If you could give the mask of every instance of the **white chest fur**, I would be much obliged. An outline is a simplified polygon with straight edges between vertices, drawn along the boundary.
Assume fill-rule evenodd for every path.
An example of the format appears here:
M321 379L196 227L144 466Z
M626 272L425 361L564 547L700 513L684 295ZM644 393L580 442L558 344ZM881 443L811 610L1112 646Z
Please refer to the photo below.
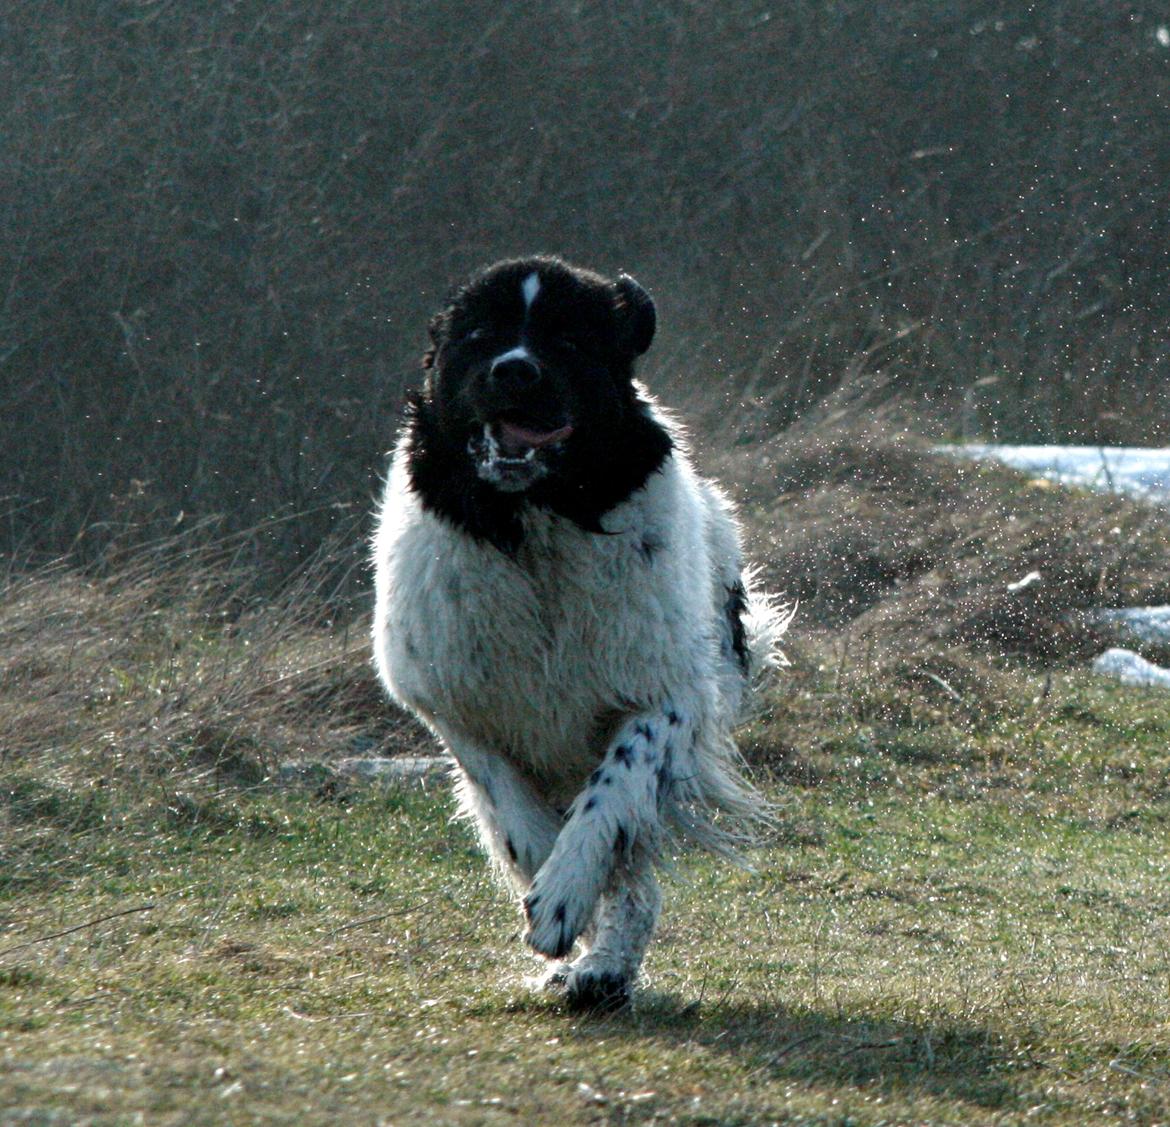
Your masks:
M407 486L405 460L399 452L389 482L375 546L377 582L375 649L381 678L400 702L424 716L442 734L457 734L509 759L552 784L572 784L592 768L606 744L605 733L627 715L707 680L718 655L718 598L710 552L729 518L680 456L672 457L637 494L605 515L606 534L587 532L565 519L537 509L526 512L524 543L513 557L474 539L427 512Z

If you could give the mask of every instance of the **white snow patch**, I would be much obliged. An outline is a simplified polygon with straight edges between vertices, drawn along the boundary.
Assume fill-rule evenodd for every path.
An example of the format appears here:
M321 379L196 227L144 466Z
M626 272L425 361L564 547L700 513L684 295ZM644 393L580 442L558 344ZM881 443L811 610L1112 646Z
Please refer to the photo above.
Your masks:
M1151 607L1135 607L1097 611L1094 616L1098 621L1114 625L1120 634L1138 642L1155 643L1170 643L1170 606L1153 606Z
M1133 651L1122 648L1112 648L1107 650L1093 661L1092 668L1097 673L1112 676L1126 684L1170 688L1170 670L1156 665L1146 660Z
M1077 446L974 444L937 448L959 456L997 460L1017 469L1064 484L1135 495L1158 501L1170 501L1170 448L1140 448Z
M994 459L1019 470L1061 483L1126 494L1161 504L1170 503L1170 449L1039 445L974 444L936 448L941 452L979 459ZM1170 606L1101 609L1092 613L1097 621L1114 625L1123 637L1136 643L1170 643ZM1092 669L1127 684L1170 687L1170 670L1153 664L1129 649L1111 648L1093 660ZM1018 591L1041 578L1034 571L1009 587Z

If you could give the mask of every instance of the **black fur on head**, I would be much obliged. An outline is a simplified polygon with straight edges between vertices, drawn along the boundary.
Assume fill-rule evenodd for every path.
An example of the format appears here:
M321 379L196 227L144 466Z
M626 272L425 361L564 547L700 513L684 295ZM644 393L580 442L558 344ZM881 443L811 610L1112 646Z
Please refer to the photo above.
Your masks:
M652 415L633 381L634 360L649 348L657 325L653 300L635 280L623 274L614 281L554 258L541 256L499 262L472 278L429 323L431 346L422 359L426 381L410 401L408 458L411 482L426 507L474 536L513 552L522 538L521 512L527 504L549 509L592 531L601 532L601 516L636 491L670 454L671 436Z

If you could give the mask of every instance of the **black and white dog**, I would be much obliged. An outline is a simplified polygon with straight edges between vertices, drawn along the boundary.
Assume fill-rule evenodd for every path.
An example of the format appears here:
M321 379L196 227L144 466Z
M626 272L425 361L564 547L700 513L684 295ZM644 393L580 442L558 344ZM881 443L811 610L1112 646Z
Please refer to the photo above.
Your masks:
M549 257L501 262L471 280L431 322L423 388L414 395L394 457L375 541L377 593L374 641L379 674L393 697L422 718L449 748L458 766L457 796L491 856L523 895L527 945L552 961L547 978L577 1007L602 1008L626 1003L659 914L661 896L653 868L672 836L730 853L764 814L764 803L739 773L731 733L754 675L778 660L774 647L786 618L748 587L731 507L714 485L694 473L675 429L632 377L633 362L651 343L657 318L651 297L630 276L610 280ZM562 962L579 940L581 953L573 963Z

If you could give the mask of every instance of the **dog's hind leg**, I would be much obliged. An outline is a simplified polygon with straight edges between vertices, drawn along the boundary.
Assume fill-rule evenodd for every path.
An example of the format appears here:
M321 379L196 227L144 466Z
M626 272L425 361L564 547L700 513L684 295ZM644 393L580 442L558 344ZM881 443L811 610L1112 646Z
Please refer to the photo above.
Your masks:
M589 924L618 864L629 864L634 856L654 857L660 838L659 806L671 788L675 754L684 759L689 752L694 730L690 718L668 703L660 708L640 714L623 723L599 765L571 806L562 829L548 857L536 875L523 903L529 926L524 939L535 950L552 958L562 958Z
M461 814L475 821L482 843L497 867L507 875L521 894L527 891L535 874L547 859L563 823L561 816L537 795L531 785L505 758L482 750L470 742L445 735L445 739L458 765L456 792Z

